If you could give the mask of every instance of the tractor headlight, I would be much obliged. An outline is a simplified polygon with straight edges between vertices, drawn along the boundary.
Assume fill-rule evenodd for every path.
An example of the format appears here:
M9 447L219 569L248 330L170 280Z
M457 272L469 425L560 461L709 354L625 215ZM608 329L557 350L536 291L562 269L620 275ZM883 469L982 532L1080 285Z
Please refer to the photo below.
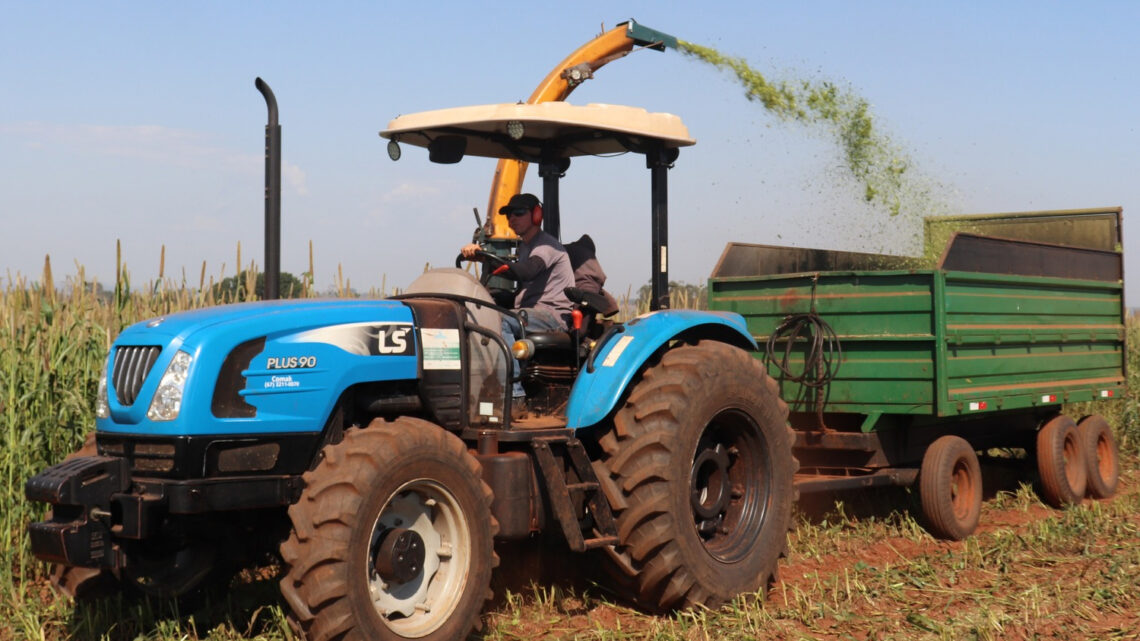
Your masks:
M109 418L110 414L107 386L107 371L110 361L110 355L107 356L101 371L98 386L95 408L96 417L102 419Z
M186 377L192 358L187 352L178 351L168 366L161 379L153 398L147 414L148 418L155 421L167 421L174 420L179 414L182 402L183 392L187 377Z

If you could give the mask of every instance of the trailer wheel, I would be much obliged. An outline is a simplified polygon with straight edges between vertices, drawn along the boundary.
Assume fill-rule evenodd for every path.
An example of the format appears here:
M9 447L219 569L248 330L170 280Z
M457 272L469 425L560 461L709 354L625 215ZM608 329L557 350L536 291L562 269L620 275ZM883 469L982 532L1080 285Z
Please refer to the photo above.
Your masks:
M1079 504L1083 499L1087 485L1088 470L1080 436L1073 420L1066 415L1058 415L1046 423L1037 434L1036 443L1037 465L1041 484L1042 496L1046 503L1058 508Z
M926 449L920 469L919 482L920 504L928 529L935 537L952 540L961 540L972 534L978 525L982 501L982 480L980 466L974 449L965 439L952 435L946 435L937 439Z
M120 579L115 572L105 568L94 568L52 564L50 574L51 585L57 592L78 601L87 601L100 599L119 593L121 589ZM86 436L84 444L79 450L67 456L64 460L98 455L95 433L91 432ZM47 518L51 518L50 511Z
M498 526L490 512L492 494L482 479L481 467L458 437L429 422L412 418L400 418L390 422L377 419L366 429L349 429L340 443L326 447L321 462L304 476L306 487L299 501L288 510L294 528L280 551L288 569L280 585L297 623L309 641L337 639L463 639L478 622L484 602L490 597L491 570L498 563L492 545Z
M1119 480L1119 451L1111 427L1101 415L1092 415L1081 420L1077 427L1085 454L1088 473L1087 488L1088 495L1096 499L1110 498L1116 494Z
M744 592L764 591L776 578L777 562L785 547L793 493L792 479L796 466L791 451L792 433L786 422L787 408L760 363L742 350L719 342L705 341L672 349L642 375L615 416L613 429L599 440L604 450L604 465L622 492L616 516L620 546L607 551L613 574L631 579L617 582L634 593L627 595L645 607L662 610L694 605L715 606Z

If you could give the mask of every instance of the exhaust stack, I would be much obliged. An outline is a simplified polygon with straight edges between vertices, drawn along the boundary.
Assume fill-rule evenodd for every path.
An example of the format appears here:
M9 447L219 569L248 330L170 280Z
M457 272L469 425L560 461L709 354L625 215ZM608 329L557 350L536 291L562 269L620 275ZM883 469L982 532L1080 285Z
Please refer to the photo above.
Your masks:
M265 282L263 295L265 299L279 299L280 263L280 227L281 157L281 128L278 122L278 108L274 94L268 84L259 77L255 81L255 86L265 99L268 110L268 121L265 132Z

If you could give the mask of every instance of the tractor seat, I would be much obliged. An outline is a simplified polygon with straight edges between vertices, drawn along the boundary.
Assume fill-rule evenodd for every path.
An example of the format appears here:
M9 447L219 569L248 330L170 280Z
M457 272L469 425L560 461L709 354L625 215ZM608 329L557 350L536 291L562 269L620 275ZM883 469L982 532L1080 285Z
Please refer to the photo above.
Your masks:
M573 287L567 287L564 291L569 299L583 312L585 322L583 328L587 327L597 313L607 318L616 314L619 310L616 300L606 292L600 294ZM526 333L526 338L532 341L536 350L544 352L557 351L572 352L578 348L578 339L585 335L585 331L581 332L577 339L573 332L561 331L541 331Z
M589 316L600 314L606 318L613 316L620 310L616 300L604 290L600 293L591 292L577 287L568 287L563 290L570 301L582 308L584 315Z
M584 322L580 332L550 331L527 333L526 337L533 342L536 352L553 353L557 352L574 354L579 348L579 341L587 334L586 330L599 314L606 319L618 314L619 306L615 298L602 288L605 280L605 275L596 259L594 243L588 235L583 235L580 239L565 245L575 276L576 283L585 287L566 287L564 291L569 300L582 312Z
M546 351L549 350L557 350L572 351L576 348L576 343L570 333L563 331L558 331L527 332L526 338L533 342L536 350Z

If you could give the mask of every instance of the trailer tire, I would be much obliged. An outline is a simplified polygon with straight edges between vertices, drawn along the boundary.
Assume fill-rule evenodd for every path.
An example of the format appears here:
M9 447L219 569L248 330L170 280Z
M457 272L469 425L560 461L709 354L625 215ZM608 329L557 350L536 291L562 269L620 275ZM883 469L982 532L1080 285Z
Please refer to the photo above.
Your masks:
M1058 415L1046 423L1039 431L1036 438L1036 454L1042 497L1049 505L1059 508L1079 504L1083 499L1087 486L1088 470L1082 441L1076 425L1070 417L1063 415Z
M347 429L341 442L326 447L318 464L303 476L306 486L299 501L288 509L293 528L280 550L287 569L281 583L282 594L293 612L294 623L309 641L363 639L463 639L479 623L482 606L491 595L490 578L497 561L492 541L499 528L490 511L492 492L482 480L481 467L460 438L427 421L405 417L389 422L377 418L365 429Z
M50 582L55 591L77 601L92 601L118 594L122 586L116 573L109 569L50 564ZM66 457L65 461L77 458L98 455L95 433L89 432L82 447ZM46 518L51 519L51 511Z
M785 549L796 465L791 450L793 435L786 422L788 409L761 364L745 351L720 342L704 341L671 349L641 375L614 416L612 429L601 438L604 467L622 493L615 506L619 545L606 551L611 573L627 579L616 586L631 591L625 595L646 608L661 611L691 606L714 607L743 593L765 591L776 579L777 563Z
M929 531L937 538L952 540L962 540L974 533L979 521L982 501L982 479L980 465L975 451L968 441L956 435L946 435L937 439L927 448L922 461L919 476L920 505Z
M1094 499L1104 499L1113 497L1118 489L1120 467L1118 447L1111 427L1105 418L1099 415L1091 415L1081 420L1077 427L1086 457L1088 475L1087 482L1087 494Z

